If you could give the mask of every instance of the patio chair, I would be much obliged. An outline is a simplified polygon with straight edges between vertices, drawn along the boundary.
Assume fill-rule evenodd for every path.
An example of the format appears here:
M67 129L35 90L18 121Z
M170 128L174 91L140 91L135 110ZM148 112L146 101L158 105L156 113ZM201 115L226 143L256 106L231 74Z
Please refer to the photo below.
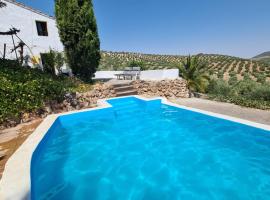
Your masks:
M135 80L136 80L140 79L141 69L140 67L133 67L132 70L133 75L134 73Z

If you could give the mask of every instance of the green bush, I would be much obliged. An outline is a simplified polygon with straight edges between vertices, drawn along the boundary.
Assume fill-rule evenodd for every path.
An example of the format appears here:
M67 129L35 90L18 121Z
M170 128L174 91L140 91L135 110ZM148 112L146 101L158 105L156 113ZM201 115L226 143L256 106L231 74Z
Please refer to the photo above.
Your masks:
M137 60L132 60L132 61L128 63L128 67L134 68L132 67L140 67L140 68L142 71L146 69L145 64L143 61Z
M64 62L64 58L63 53L58 52L51 50L47 53L45 53L41 54L43 63L44 71L53 75L55 75L56 69L59 72L61 72L61 67L63 66Z
M217 75L218 78L223 79L224 73L223 71L219 71Z
M209 84L207 91L210 94L215 94L217 96L222 96L229 97L230 95L231 90L229 84L227 82L222 79L212 79Z
M250 75L249 73L245 72L243 74L243 79L246 80L251 80Z
M10 61L6 61L0 60L0 86L1 84L0 93L0 123L2 123L9 119L20 119L21 115L25 112L32 112L36 111L44 106L45 102L53 100L58 101L62 101L65 93L72 90L76 87L76 83L72 80L70 78L53 76L47 73L42 72L37 69L32 69L21 67L18 62Z
M45 53L41 54L43 64L43 68L44 72L49 73L55 75L55 65L54 58L52 53Z
M238 75L234 74L232 75L231 75L228 81L229 86L230 85L235 85L238 81L237 76Z
M219 100L229 102L248 107L250 107L262 109L270 109L270 83L266 83L262 84L255 81L249 78L249 77L241 81L236 82L233 84L229 84L226 82L222 80L218 79L213 79L210 83L207 91L209 95L210 98Z
M266 84L266 75L259 73L254 74L255 78L256 76L257 82L264 84L265 82Z

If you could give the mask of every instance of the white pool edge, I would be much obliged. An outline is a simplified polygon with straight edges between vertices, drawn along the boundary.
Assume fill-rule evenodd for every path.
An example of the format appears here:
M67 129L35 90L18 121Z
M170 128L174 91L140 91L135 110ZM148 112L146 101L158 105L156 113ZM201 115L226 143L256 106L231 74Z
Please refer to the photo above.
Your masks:
M31 199L30 194L31 185L30 168L31 163L32 155L38 145L44 137L49 129L58 117L61 116L77 113L97 110L112 107L106 100L114 99L131 97L135 97L142 100L147 101L156 100L160 99L163 104L180 108L223 119L247 125L265 130L270 131L270 126L238 118L198 109L184 106L173 103L169 101L165 98L160 97L152 98L146 98L136 95L131 96L120 97L98 100L98 107L77 111L73 111L65 113L60 114L56 114L47 116L44 120L32 134L28 138L17 150L9 159L5 167L2 178L0 181L0 200L24 200Z
M2 177L0 181L0 200L30 200L31 198L30 194L31 184L30 170L32 155L35 150L50 128L58 117L61 116L77 113L97 110L111 107L112 106L105 101L98 101L98 107L76 111L72 111L64 113L59 114L55 114L47 116L43 121L37 128L27 139L15 152L9 159L6 164Z

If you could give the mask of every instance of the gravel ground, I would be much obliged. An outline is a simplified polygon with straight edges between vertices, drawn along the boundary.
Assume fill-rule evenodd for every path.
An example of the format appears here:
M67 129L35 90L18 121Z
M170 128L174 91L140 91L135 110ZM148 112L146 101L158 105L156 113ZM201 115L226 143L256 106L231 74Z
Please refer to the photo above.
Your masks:
M194 98L188 98L186 99L181 98L177 99L170 99L172 102L185 106L199 109L212 112L226 115L234 117L240 118L259 123L270 125L270 110L262 110L243 107L228 103L213 101L204 99Z

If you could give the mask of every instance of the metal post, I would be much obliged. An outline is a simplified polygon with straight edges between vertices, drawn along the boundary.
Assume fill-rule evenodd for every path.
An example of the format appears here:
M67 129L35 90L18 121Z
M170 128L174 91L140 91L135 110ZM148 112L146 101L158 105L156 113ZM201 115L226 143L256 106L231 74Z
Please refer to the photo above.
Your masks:
M3 55L3 59L5 59L6 53L6 43L4 43L4 50Z
M17 61L18 59L18 57L15 44L13 34L12 37L14 48L15 53L16 57Z

